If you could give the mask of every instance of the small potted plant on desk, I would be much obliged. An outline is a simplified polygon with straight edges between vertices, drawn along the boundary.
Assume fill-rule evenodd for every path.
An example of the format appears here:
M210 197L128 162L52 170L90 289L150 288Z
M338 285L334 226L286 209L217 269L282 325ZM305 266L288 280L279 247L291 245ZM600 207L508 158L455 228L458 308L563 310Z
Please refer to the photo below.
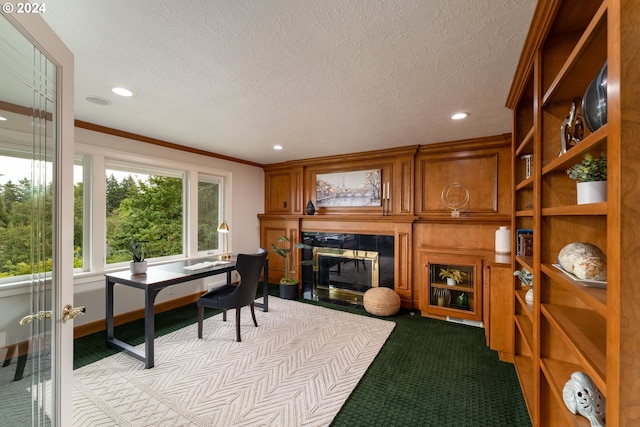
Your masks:
M290 240L285 236L281 236L277 239L277 243L286 242L286 246L282 247L277 246L275 243L272 243L273 249L275 253L284 258L284 277L280 280L279 289L280 298L285 299L294 300L298 298L298 280L291 277L291 267L290 254L291 256Z
M129 244L129 251L131 255L132 259L130 266L130 270L132 274L141 274L146 273L147 267L147 262L145 259L144 242L132 237L132 238Z
M577 181L577 204L585 204L603 202L607 200L607 157L606 152L603 152L600 158L595 158L589 153L584 154L582 162L573 166L565 171L569 177Z
M467 273L461 270L453 268L441 268L439 275L440 278L446 279L447 285L453 286L458 284L462 282L467 275Z

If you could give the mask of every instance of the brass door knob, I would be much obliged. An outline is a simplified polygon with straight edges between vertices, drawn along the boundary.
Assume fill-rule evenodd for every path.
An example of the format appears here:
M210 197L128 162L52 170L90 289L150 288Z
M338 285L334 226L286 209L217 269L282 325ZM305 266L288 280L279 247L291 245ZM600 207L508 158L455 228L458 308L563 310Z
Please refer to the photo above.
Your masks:
M77 316L79 315L83 315L86 311L86 310L85 306L72 307L71 305L67 304L63 309L62 314L63 314L62 318L63 322L73 319Z

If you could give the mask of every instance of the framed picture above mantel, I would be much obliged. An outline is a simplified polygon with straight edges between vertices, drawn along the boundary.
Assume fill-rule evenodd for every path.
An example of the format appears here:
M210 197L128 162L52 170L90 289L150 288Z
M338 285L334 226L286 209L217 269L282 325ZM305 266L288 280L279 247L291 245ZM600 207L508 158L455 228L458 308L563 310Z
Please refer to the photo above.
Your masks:
M381 178L381 169L369 169L367 170L349 171L315 174L315 193L316 207L320 208L325 207L377 207L381 206L384 192L389 188L382 185Z

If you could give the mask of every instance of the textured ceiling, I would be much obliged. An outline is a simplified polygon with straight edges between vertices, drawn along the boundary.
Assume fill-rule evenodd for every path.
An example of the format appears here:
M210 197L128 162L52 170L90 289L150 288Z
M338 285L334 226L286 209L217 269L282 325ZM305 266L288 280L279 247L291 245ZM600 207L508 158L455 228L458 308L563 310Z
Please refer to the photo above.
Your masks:
M532 0L207 0L174 1L84 0L57 0L48 5L44 18L75 55L75 103L77 119L262 164L312 157L479 137L510 132L511 115L504 105L536 3ZM111 86L125 86L136 92L133 98L122 98L110 93ZM86 102L86 96L100 96L113 102L108 107ZM450 121L450 115L461 110L471 113L464 121ZM273 151L274 143L284 145L283 151Z

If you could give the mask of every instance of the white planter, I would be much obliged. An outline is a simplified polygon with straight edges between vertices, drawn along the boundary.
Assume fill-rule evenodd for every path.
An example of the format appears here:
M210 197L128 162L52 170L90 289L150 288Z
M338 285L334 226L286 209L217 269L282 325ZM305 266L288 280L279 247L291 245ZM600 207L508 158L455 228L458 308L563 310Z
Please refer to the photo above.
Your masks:
M528 304L532 305L534 301L534 296L533 289L531 286L525 295L525 302Z
M130 272L133 274L141 274L146 273L147 267L147 260L140 262L131 262L130 265Z
M450 286L455 286L457 284L455 280L456 279L448 278L446 280L446 284Z
M597 181L593 182L577 182L577 204L585 204L603 202L607 200L607 181Z

